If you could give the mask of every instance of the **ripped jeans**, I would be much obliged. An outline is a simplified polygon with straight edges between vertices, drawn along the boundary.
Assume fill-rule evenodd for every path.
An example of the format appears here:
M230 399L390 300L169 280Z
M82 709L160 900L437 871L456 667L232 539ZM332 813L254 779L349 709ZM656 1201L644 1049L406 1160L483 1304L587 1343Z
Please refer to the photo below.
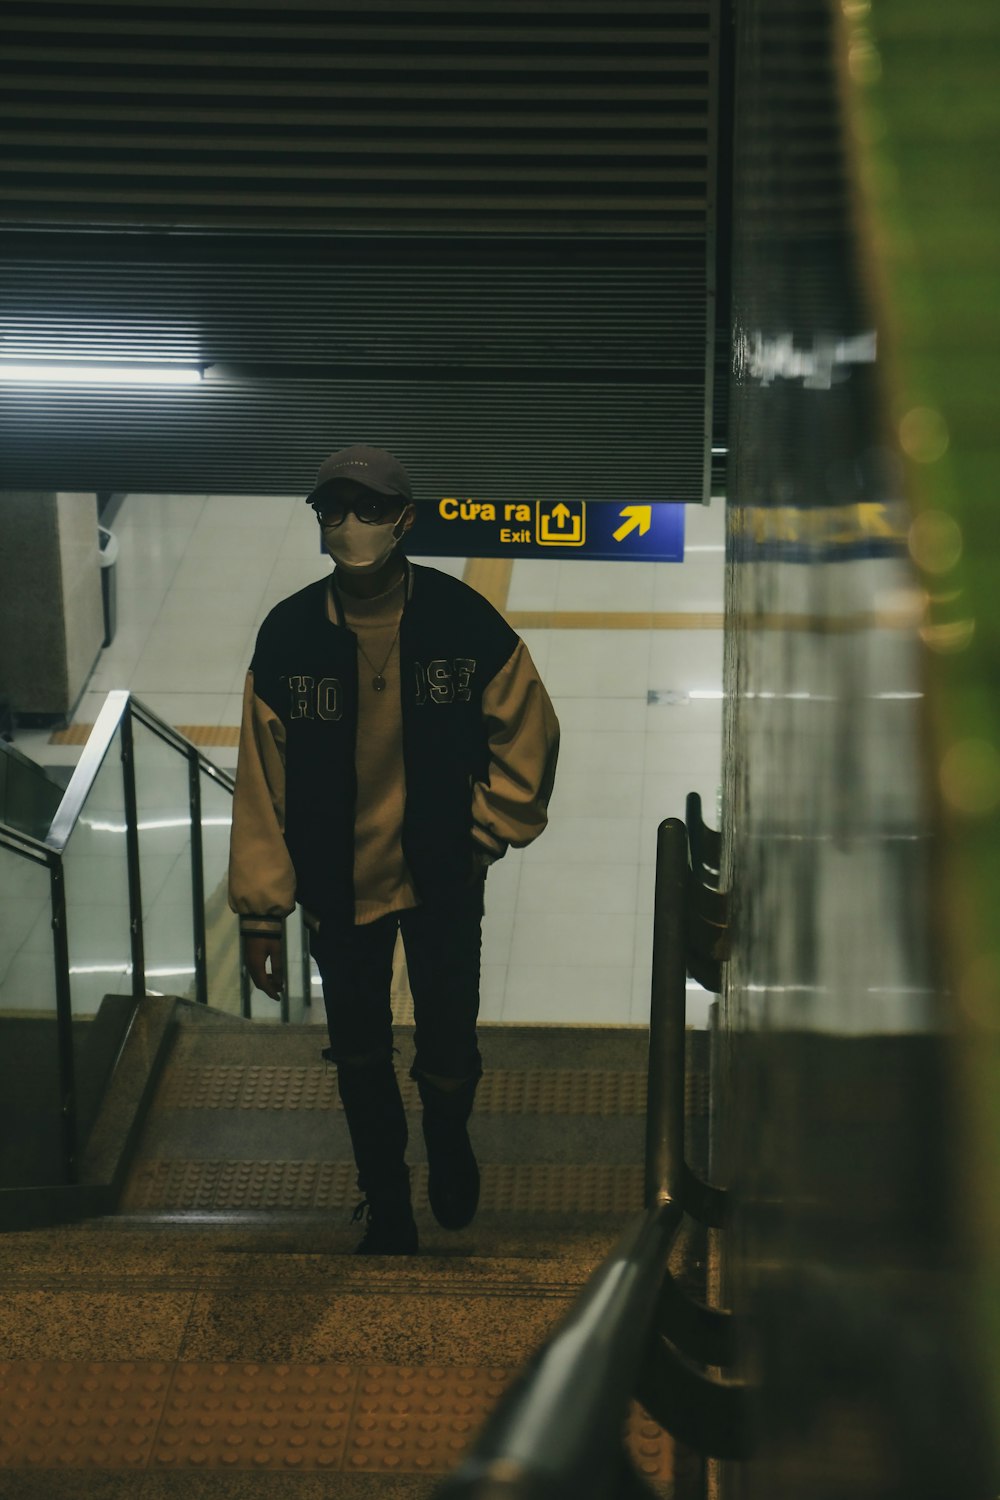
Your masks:
M478 1016L484 881L450 892L447 898L393 913L368 924L326 922L310 937L310 950L321 973L332 1061L375 1055L391 1057L393 1043L390 995L393 951L398 930L402 934L414 1011L416 1057L410 1073L455 1078L480 1077L482 1070L476 1030Z

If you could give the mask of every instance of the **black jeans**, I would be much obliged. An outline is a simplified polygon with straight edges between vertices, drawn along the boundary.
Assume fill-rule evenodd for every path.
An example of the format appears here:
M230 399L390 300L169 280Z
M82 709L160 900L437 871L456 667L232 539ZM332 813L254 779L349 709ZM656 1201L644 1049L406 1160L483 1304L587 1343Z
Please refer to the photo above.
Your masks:
M401 931L414 1007L416 1057L411 1072L457 1079L481 1076L482 1067L475 1029L478 1015L484 880L456 889L443 900L434 900L363 925L324 922L309 944L321 974L333 1062L374 1054L389 1057L392 1051L391 976L396 933Z

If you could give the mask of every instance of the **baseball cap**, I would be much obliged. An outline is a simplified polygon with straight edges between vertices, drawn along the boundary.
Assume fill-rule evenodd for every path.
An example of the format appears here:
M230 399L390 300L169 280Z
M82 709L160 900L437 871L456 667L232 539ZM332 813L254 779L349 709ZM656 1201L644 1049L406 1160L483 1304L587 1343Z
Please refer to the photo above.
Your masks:
M338 479L351 479L380 494L412 500L412 492L409 477L401 463L386 451L366 444L354 444L337 451L325 459L319 469L315 486L307 497L307 503L312 503L319 491Z

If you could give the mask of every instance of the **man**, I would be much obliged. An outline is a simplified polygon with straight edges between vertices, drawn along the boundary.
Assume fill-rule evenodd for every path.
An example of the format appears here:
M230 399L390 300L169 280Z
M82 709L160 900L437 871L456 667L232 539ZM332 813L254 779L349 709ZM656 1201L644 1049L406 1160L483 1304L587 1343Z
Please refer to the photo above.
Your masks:
M409 479L402 465L382 449L353 444L325 460L309 498L335 571L277 605L260 629L247 680L233 811L229 902L240 916L247 967L256 986L275 999L281 994L281 926L297 900L303 907L323 985L330 1046L353 1148L367 1227L358 1252L412 1255L418 1247L405 1158L407 1126L394 1069L390 986L395 935L401 931L414 1003L415 1059L411 1072L421 1097L432 1212L443 1227L459 1230L472 1220L479 1201L479 1171L466 1129L482 1067L476 1034L484 886L487 868L512 845L525 846L544 829L558 750L558 721L524 644L483 596L445 573L411 564L398 548L416 518Z

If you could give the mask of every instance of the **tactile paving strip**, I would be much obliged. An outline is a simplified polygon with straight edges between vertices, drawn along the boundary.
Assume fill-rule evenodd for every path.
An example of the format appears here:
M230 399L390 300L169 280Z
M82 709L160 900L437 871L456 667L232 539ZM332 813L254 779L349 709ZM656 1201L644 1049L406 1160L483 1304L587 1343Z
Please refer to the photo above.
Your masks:
M140 1163L133 1173L121 1207L128 1212L164 1210L340 1210L356 1201L355 1169L352 1163L322 1163L295 1161L152 1161ZM586 1163L566 1164L485 1163L482 1167L481 1211L589 1212L627 1212L641 1207L643 1168L635 1165ZM411 1168L411 1182L415 1203L424 1201L428 1171L422 1162Z
M77 1468L142 1468L148 1465L173 1370L168 1363L40 1362L0 1363L0 1467Z
M157 1102L163 1108L276 1111L340 1108L335 1069L323 1064L313 1066L189 1065L170 1070ZM561 1070L497 1070L486 1072L477 1091L476 1109L479 1114L548 1114L617 1117L644 1114L646 1106L646 1076L645 1071ZM691 1072L686 1082L686 1113L703 1113L707 1108L707 1075ZM414 1111L421 1106L415 1082L406 1075L398 1077L405 1107Z
M0 1467L18 1469L319 1471L441 1473L451 1470L516 1372L503 1367L232 1363L97 1363L45 1361L0 1364ZM634 1405L627 1426L630 1451L640 1472L652 1479L668 1479L672 1471L672 1445L666 1434Z

